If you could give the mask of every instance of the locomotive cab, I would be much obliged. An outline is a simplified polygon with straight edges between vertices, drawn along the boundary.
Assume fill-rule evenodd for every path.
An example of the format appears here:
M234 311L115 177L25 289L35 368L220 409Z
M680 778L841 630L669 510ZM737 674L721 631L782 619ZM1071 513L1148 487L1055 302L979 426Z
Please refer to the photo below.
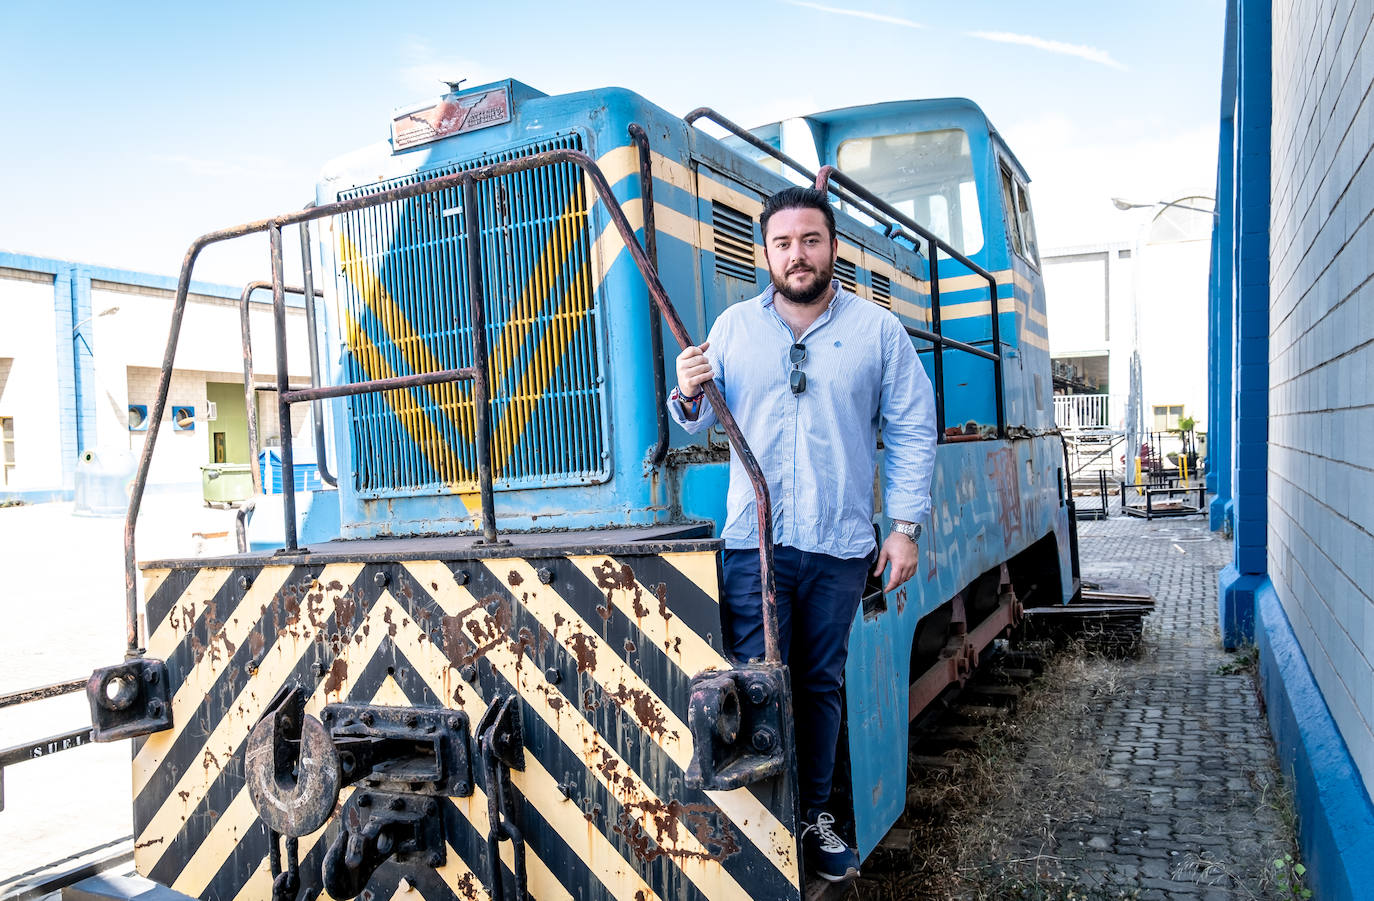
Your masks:
M901 213L906 214L954 250L998 276L1000 338L1006 358L1004 372L1007 426L1036 432L1054 428L1045 297L1026 171L978 106L963 98L887 102L835 110L754 128L751 133L799 162L817 168L827 164L854 178ZM993 347L985 284L959 261L943 255L939 263L940 334L983 348ZM956 354L946 356L944 423L970 433L996 423L991 368L984 361ZM765 165L776 163L738 138L726 142ZM884 230L853 204L843 202L839 208ZM917 239L915 249L929 260L930 243ZM933 379L932 347L921 349ZM930 309L906 311L929 322Z

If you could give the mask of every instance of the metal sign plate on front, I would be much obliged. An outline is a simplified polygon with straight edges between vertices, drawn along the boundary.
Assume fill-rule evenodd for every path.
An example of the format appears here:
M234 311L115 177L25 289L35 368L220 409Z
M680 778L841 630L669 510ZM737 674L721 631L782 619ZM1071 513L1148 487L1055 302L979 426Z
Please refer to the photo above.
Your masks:
M395 115L391 125L393 145L396 151L405 150L443 138L509 122L511 118L509 89L503 86L478 93L462 95L447 94L435 104Z

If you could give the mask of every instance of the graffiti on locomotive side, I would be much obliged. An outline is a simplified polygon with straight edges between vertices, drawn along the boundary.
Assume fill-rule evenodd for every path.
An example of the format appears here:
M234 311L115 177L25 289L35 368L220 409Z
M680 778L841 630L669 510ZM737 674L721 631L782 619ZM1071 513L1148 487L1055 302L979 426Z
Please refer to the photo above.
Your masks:
M1021 495L1016 454L1011 446L999 448L990 454L990 474L997 493L1005 542L1009 547L1022 532Z

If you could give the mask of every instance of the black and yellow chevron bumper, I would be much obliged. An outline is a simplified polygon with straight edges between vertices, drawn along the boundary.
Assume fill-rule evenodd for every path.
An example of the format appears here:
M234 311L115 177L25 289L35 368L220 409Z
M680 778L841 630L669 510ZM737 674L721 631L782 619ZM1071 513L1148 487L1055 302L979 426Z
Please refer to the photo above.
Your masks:
M713 542L684 541L657 545L650 552L623 545L599 554L588 548L519 548L519 556L432 555L440 559L330 558L224 566L176 564L145 571L150 656L167 660L174 728L141 741L133 760L135 859L139 873L187 894L220 901L271 897L267 834L245 788L244 750L250 732L281 687L301 687L309 714L336 702L460 710L475 724L499 697L518 696L525 749L525 769L511 772L529 892L535 899L680 899L800 898L793 788L785 777L729 791L695 791L683 783L693 752L688 720L689 682L694 673L729 666L719 652L718 563ZM487 783L476 770L474 792L439 803L447 855L440 868L383 863L367 887L371 897L489 898ZM302 898L318 895L321 859L340 827L336 818L299 841ZM501 872L513 868L510 842L503 842Z

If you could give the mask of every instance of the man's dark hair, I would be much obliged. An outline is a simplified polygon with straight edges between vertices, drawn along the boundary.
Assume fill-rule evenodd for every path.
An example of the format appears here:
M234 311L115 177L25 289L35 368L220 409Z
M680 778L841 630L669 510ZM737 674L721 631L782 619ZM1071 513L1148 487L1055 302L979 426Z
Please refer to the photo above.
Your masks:
M772 195L765 203L761 217L761 232L766 242L768 223L773 214L779 211L788 209L811 208L820 211L824 216L829 232L829 237L833 240L836 235L836 230L834 213L824 193L813 188L797 187L789 187Z

